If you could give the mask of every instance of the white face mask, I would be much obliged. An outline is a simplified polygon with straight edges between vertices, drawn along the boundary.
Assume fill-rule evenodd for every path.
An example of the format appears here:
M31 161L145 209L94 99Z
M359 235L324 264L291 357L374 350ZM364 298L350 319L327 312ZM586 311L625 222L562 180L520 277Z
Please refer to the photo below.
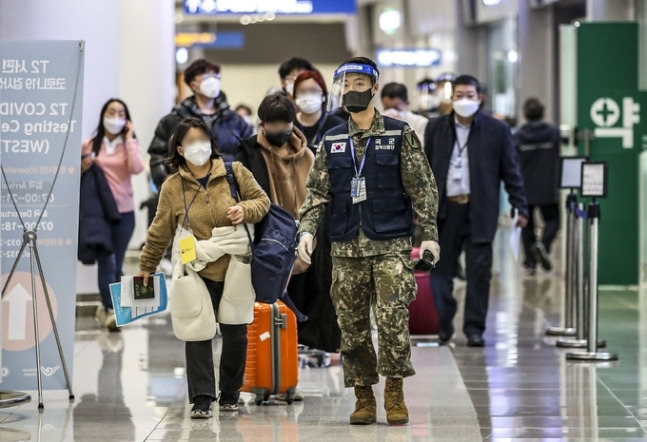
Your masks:
M474 115L478 110L480 105L479 101L467 98L463 98L453 102L453 108L456 113L461 117L468 118Z
M200 92L204 95L209 98L214 98L218 96L220 92L220 80L212 76L210 76L202 81L200 84Z
M125 127L126 121L125 119L117 118L104 117L103 122L104 129L111 134L116 135L122 132L123 128Z
M286 86L285 88L287 93L292 96L294 95L294 83L292 82L286 82Z
M437 108L439 106L440 102L439 98L435 95L431 94L427 94L425 95L421 95L419 99L420 110L428 110Z
M391 108L383 111L383 115L402 121L406 121L407 112L405 111L401 111L395 108Z
M202 166L207 163L210 158L212 153L211 146L211 142L205 141L207 142L194 142L183 148L183 155L186 160L192 164L196 166Z
M303 113L308 114L313 114L320 110L321 110L323 100L321 95L317 94L304 94L298 96L295 101L296 104Z

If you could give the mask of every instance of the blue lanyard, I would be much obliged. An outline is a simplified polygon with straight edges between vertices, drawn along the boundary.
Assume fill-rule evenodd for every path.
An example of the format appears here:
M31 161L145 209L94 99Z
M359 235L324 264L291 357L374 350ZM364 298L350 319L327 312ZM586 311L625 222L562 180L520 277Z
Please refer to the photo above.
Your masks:
M354 146L353 137L349 137L349 143L351 151L354 168L356 173L356 177L360 177L363 170L368 152L369 144L370 146L371 137L367 138L366 147L359 169L357 168L356 157Z

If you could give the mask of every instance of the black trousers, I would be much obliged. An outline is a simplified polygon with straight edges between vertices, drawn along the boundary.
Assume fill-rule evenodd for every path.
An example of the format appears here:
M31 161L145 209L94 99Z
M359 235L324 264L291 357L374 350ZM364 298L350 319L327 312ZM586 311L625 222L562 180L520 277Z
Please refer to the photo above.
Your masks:
M524 266L528 268L535 268L537 264L533 251L533 247L538 240L535 230L536 228L533 214L536 208L539 210L544 221L544 227L540 240L547 252L550 253L551 247L559 229L560 220L559 217L560 213L558 204L552 204L550 205L532 205L528 207L530 216L529 217L527 226L522 230L522 239L525 257L524 262Z
M439 234L439 243L441 250L441 258L439 262L431 273L431 285L440 320L440 332L449 330L457 310L457 302L453 295L453 280L456 275L458 259L464 247L466 254L466 273L467 285L464 312L463 332L468 336L475 334L484 334L488 308L493 255L491 242L475 244L471 241L469 208L469 204L460 204L448 201L446 217L438 220Z
M220 324L220 329L222 336L222 352L219 367L219 390L228 397L237 397L238 391L242 385L245 367L247 346L247 325L232 325ZM215 373L213 357L212 340L187 342L185 345L188 391L189 400L191 404L197 395L206 395L216 399L215 382ZM203 279L209 291L212 303L216 312L223 293L224 283Z

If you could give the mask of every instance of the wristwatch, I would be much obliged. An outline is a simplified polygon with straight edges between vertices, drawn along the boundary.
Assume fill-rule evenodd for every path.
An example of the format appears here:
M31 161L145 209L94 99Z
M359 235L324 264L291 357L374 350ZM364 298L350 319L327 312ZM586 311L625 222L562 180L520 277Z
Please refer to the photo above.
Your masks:
M301 239L304 235L308 234L307 235L313 236L312 233L305 231L299 233L299 239Z

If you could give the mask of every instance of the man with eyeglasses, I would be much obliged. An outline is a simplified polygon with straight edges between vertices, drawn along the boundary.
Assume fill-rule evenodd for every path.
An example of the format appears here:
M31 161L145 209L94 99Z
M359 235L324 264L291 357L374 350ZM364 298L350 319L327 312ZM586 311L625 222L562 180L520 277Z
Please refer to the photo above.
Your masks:
M220 66L205 59L198 59L189 65L184 72L184 81L194 93L180 103L167 115L160 120L149 148L151 176L158 190L166 178L173 172L165 162L169 152L169 140L176 127L184 118L193 117L202 119L212 131L218 147L224 161L233 161L237 153L239 140L252 135L252 128L243 118L230 108L225 96L220 87L221 71Z
M282 89L288 94L288 98L293 102L294 90L294 84L299 74L305 71L314 71L315 69L309 61L303 58L294 57L281 64L278 71Z

